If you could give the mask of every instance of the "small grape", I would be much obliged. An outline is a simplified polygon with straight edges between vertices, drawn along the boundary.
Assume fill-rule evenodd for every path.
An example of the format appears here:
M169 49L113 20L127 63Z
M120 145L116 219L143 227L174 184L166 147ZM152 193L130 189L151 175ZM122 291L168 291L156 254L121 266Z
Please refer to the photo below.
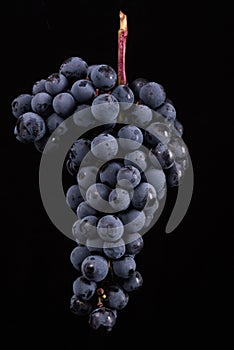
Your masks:
M48 117L53 111L52 105L52 101L53 99L51 95L46 92L41 92L34 95L31 101L31 106L33 111L38 114L44 117Z
M122 168L122 164L120 162L114 161L110 161L106 163L101 167L99 175L100 177L101 182L112 188L113 188L116 186L117 182L117 175L118 171Z
M153 109L154 109L160 106L165 102L166 98L166 94L164 88L159 84L155 82L149 82L142 86L141 90L140 88L139 96L141 100L142 100L144 104Z
M104 215L98 222L97 226L97 230L98 234L104 241L113 242L117 241L122 237L124 230L123 224L120 219L116 216L112 215Z
M81 244L78 244L72 251L70 255L70 260L73 267L80 272L81 266L82 261L88 256L90 255L90 253L86 246Z
M134 209L128 209L118 214L118 216L123 223L124 227L124 232L127 233L131 233L138 232L144 227L145 221L145 215L143 211L141 211Z
M113 309L118 310L122 310L127 304L129 300L129 296L128 295L120 286L116 285L111 285L105 291L107 299L106 300L105 305L110 308Z
M112 242L104 241L103 246L103 251L106 256L112 259L118 259L122 257L125 253L126 249L124 240L121 237L118 241Z
M115 138L115 137L110 134L106 133L103 133L95 137L91 143L91 151L96 158L107 161L110 160L117 154L118 150L118 144Z
M45 135L46 131L46 126L44 121L41 116L33 112L26 112L18 118L16 125L16 128L17 134L23 142L34 142L39 140Z
M84 276L85 277L89 280L96 282L100 282L101 281L107 276L109 269L108 263L106 259L100 255L90 255L83 260L81 267L82 272Z
M127 190L120 188L116 188L111 191L109 195L109 203L114 210L116 211L120 211L124 210L128 208L131 201L130 196Z
M99 307L91 312L89 316L89 325L90 325L92 329L96 330L103 329L108 332L112 330L113 327L116 323L116 316L113 310L110 309L105 307Z
M148 83L148 80L144 78L138 78L136 79L129 84L129 85L133 92L135 96L135 99L138 100L139 100L139 94L142 87Z
M76 211L79 204L84 201L82 194L81 194L79 186L75 184L76 185L71 185L68 189L66 193L66 201L68 205L72 210Z
M88 280L83 276L79 276L73 283L73 294L85 301L91 299L95 292L97 287L96 282Z
M134 188L140 183L141 179L141 175L139 170L133 166L132 165L128 165L123 167L118 171L117 176L117 184L121 187L128 190Z
M89 315L93 308L91 303L90 302L81 300L81 298L80 298L75 295L73 295L70 301L70 309L73 314L80 316L85 316Z
M76 103L73 96L70 93L66 92L61 92L55 96L52 103L54 111L60 116L60 117L65 118L69 117L74 111L76 106Z
M87 216L92 215L90 216L95 216L97 215L97 211L92 207L89 205L87 201L84 201L82 202L78 205L77 210L76 212L79 219L82 219Z
M128 150L132 151L138 149L141 145L143 142L143 135L140 129L137 127L133 125L127 125L123 127L118 131L118 139L121 146L124 150Z
M128 278L127 279L123 279L121 284L123 288L126 292L130 292L138 290L142 285L143 284L143 280L142 276L139 271L134 271L132 275Z
M21 94L12 101L11 106L13 116L17 118L17 119L23 114L27 112L31 111L31 105L32 95L28 94Z
M168 122L173 123L175 123L174 122L176 118L176 112L175 108L171 103L167 102L166 101L163 105L158 108L157 109L156 111L162 115Z
M103 91L108 91L112 89L115 85L117 81L117 75L114 69L108 65L104 64L100 64L102 65L98 65L91 71L90 78L91 80L95 86L97 88Z
M106 123L111 123L116 122L119 113L120 107L118 101L113 95L109 94L102 94L96 97L95 97L92 103L91 107L91 111L95 119L100 122L105 124Z
M64 120L64 119L59 116L55 113L52 114L45 120L48 131L52 134L55 130Z
M34 95L40 92L46 92L45 85L46 79L41 79L37 81L33 84L32 90L32 94Z
M117 260L113 260L112 263L112 267L114 272L117 276L126 279L124 278L129 278L134 272L136 269L136 263L133 257L129 255L125 255L125 256Z
M142 237L143 236L138 233L134 233L130 234L126 237L125 235L126 250L126 254L134 255L138 254L142 250L144 246L144 242Z
M66 90L68 86L68 81L64 75L59 73L53 73L46 79L45 84L45 88L46 92L53 96L57 95L57 94L62 92Z
M86 78L87 74L88 66L87 64L82 58L78 57L71 57L67 59L61 64L59 71L61 73L68 79L68 81L73 83L75 80Z
M79 104L87 104L92 102L96 95L96 92L94 87L92 83L88 80L84 79L80 79L75 82L74 83L71 88L71 93L75 99Z
M120 107L121 107L122 110L128 110L133 105L134 101L134 95L132 91L129 87L128 85L117 85L112 92L112 94L117 100L117 101L121 103Z

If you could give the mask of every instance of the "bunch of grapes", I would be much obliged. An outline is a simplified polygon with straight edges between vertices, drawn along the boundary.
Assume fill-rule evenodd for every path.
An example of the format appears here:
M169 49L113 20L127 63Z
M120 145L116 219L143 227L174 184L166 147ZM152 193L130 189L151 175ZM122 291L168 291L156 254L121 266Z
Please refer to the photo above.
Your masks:
M116 323L117 313L127 306L130 293L138 290L143 285L143 278L137 268L135 258L141 251L144 245L143 236L155 223L165 200L167 186L172 187L179 186L188 166L188 154L182 138L183 127L177 117L174 105L168 98L162 85L140 77L129 83L119 81L115 70L107 64L88 65L81 57L70 57L62 63L57 72L44 79L35 82L30 93L21 94L12 101L12 114L16 118L15 135L20 142L35 145L36 150L43 152L51 152L62 143L64 135L69 131L66 127L66 120L72 120L73 127L78 129L82 135L73 142L68 152L64 163L67 172L74 182L65 192L67 205L76 214L77 219L71 228L73 238L76 244L70 255L70 260L77 273L77 277L73 283L73 294L70 301L70 309L75 314L87 318L90 325L94 330L103 329L109 332Z

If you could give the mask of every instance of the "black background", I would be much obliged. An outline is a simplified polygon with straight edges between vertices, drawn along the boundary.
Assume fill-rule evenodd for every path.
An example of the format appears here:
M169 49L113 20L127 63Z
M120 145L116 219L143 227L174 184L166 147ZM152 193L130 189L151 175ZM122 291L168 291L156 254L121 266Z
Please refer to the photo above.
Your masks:
M1 77L1 176L2 252L4 269L3 288L6 293L2 300L2 308L6 308L6 318L7 332L21 344L52 340L55 346L64 340L69 348L73 344L117 346L134 345L141 341L157 345L171 341L177 345L185 342L188 346L197 341L215 339L220 335L220 328L227 318L219 316L219 311L231 312L231 290L229 284L233 278L232 241L227 237L232 228L228 224L230 205L226 202L231 195L233 181L230 166L232 162L233 98L233 31L231 11L224 2L220 5L183 1L170 3L147 1L79 1L67 0L63 4L56 1L27 1L9 3L9 9L2 10ZM13 134L15 119L11 114L11 101L21 93L30 93L34 82L56 72L63 60L71 56L80 56L90 64L106 63L117 69L117 35L120 9L128 15L129 32L126 61L128 82L140 76L161 83L175 104L178 117L184 125L184 140L188 146L194 167L194 190L191 204L183 221L169 236L164 233L165 226L170 214L170 205L158 223L145 237L145 247L137 259L138 270L142 272L144 283L142 289L131 297L128 306L119 313L117 323L112 332L105 338L92 332L84 320L76 317L69 310L69 301L72 294L72 282L77 276L69 261L69 255L75 244L56 229L50 221L41 202L38 181L40 155L34 148L16 141Z

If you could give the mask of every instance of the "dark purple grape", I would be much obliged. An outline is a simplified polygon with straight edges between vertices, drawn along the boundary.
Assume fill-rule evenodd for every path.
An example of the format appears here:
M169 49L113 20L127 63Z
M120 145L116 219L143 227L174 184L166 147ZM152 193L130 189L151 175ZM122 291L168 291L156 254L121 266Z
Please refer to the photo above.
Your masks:
M52 105L52 101L53 99L51 95L46 92L41 92L34 95L31 101L31 106L33 111L38 114L44 117L48 117L53 111Z
M12 114L17 118L23 114L27 112L31 111L31 105L32 95L28 94L21 94L13 100L11 104Z
M64 92L57 94L54 98L52 103L54 111L60 116L60 117L65 118L69 117L74 112L76 105L75 99L74 98L70 93L66 92Z
M90 325L92 329L96 330L103 329L108 332L112 330L113 327L116 323L116 316L113 310L110 309L105 307L101 307L92 311L89 316L89 325Z
M41 116L35 113L31 112L26 112L18 118L16 126L17 134L23 141L24 142L32 142L40 140L45 134L46 130L45 122L44 121Z
M66 90L68 86L68 81L64 75L60 73L53 73L46 79L45 84L45 89L50 95L54 96Z
M138 78L136 79L129 84L130 87L134 94L135 98L135 100L138 100L139 98L139 94L142 87L147 83L148 83L148 80L143 78Z
M73 295L70 301L70 309L73 314L80 316L85 316L89 315L92 310L92 304L88 301L84 301L80 298L75 295Z
M87 64L82 58L78 57L71 57L67 59L61 64L59 71L61 73L68 79L68 81L73 83L75 80L86 78L87 74L88 65Z

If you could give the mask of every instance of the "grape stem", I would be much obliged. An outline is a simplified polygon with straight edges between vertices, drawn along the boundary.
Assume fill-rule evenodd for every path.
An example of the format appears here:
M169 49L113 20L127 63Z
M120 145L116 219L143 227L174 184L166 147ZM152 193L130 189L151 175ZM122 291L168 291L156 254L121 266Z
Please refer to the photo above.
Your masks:
M120 23L120 27L118 33L118 84L121 85L126 85L127 81L126 76L125 64L126 48L127 38L128 34L127 17L121 10L119 13Z

